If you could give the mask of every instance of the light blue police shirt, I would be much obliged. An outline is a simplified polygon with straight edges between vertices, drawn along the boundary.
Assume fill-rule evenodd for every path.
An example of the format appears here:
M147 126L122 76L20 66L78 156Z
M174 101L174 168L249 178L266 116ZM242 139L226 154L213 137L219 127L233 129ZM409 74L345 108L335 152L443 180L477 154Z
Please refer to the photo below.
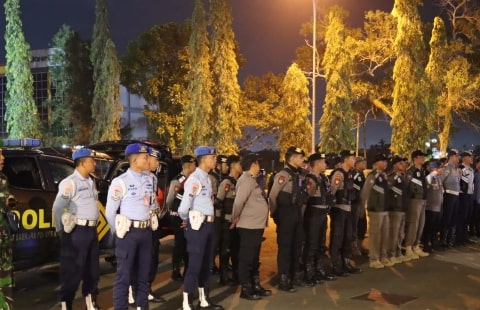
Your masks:
M187 178L184 187L184 192L182 200L178 210L179 215L183 220L187 220L189 210L197 210L208 216L214 216L214 208L212 198L212 187L209 174L197 166L196 170Z
M157 208L154 199L153 180L148 172L143 172L139 173L129 169L126 172L114 179L113 179L108 192L106 208L106 217L112 231L115 232L115 219L118 209L120 214L124 215L131 220L141 221L150 220L150 210Z
M63 230L63 226L61 220L62 215L67 211L72 214L76 215L77 219L98 220L99 215L98 200L98 192L93 181L90 177L85 178L76 169L74 173L62 180L59 185L59 190L53 204L53 211L56 230L57 232Z

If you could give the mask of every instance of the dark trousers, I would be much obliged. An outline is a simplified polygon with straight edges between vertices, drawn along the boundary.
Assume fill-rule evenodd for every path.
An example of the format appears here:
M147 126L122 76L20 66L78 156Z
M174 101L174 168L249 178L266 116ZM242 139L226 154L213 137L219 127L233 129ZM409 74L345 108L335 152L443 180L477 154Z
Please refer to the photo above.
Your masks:
M251 283L253 277L259 275L259 261L262 238L265 229L255 229L237 228L238 233L240 238L240 245L238 270L239 272L239 280L241 284L247 284Z
M117 264L113 294L114 310L128 310L128 288L131 283L134 290L133 296L137 306L144 307L148 305L149 283L149 276L151 260L152 256L151 252L152 240L152 232L150 228L141 229L132 227L123 238L116 237L116 249L115 249ZM132 277L132 272L136 276Z
M173 269L179 270L182 260L184 264L185 271L188 265L188 254L186 250L186 241L183 228L181 228L182 220L179 216L170 216L170 222L173 228L174 232L174 247L172 253L172 263Z
M473 206L473 194L465 194L461 193L459 197L459 206L457 210L457 214L456 237L456 241L462 242L466 240L468 235L468 224L472 216Z
M90 294L95 295L98 293L97 288L99 277L99 247L96 227L82 226L77 225L70 233L62 232L60 258L60 276L61 280L60 301L73 301L77 288L82 280L82 292L83 296Z
M299 272L299 260L301 253L303 238L303 224L301 212L301 208L297 206L279 205L277 211L277 239L278 249L277 256L278 274L285 274L293 278L298 270Z
M359 239L363 240L364 238L365 232L360 239L358 232L359 232L359 225L361 206L361 202L354 202L351 207L352 207L351 211L352 231L352 240L355 241Z
M352 235L351 228L352 230L351 217L350 212L341 209L334 206L331 210L331 221L330 254L332 264L334 268L342 268L343 264L343 258L351 258L351 247L350 245L352 241L351 237Z
M441 212L432 211L430 210L426 210L425 215L425 224L422 237L422 241L423 245L427 248L432 247L438 244L437 234L440 229L441 217Z
M480 237L480 204L474 201L473 208L472 216L472 220L470 226L472 227L472 231L470 231L471 236L475 235L478 237Z
M441 234L442 242L445 243L451 241L455 232L456 221L458 204L459 204L459 197L455 195L451 194L445 193L443 203L443 210L441 222Z
M323 248L325 244L326 225L327 215L327 209L321 209L309 206L306 207L304 218L305 239L304 246L304 262L307 264L313 264L316 258L321 257L325 254L325 249Z
M236 280L238 279L239 267L239 262L240 242L240 238L239 234L238 229L234 228L231 232L231 251L230 251L232 267L233 275L233 279Z
M197 282L199 287L206 287L207 284L210 277L210 270L212 266L215 243L215 230L214 223L210 223L206 222L202 224L199 230L193 230L189 222L185 231L185 236L187 243L187 251L189 255L189 265L184 278L184 292L190 293L194 293Z
M219 246L220 268L221 273L227 273L227 267L231 254L232 243L233 231L230 227L232 223L223 219L222 223L220 237Z
M151 258L149 276L149 282L150 284L154 282L157 272L159 263L159 259L160 237L161 231L162 230L158 229L156 231L152 231L152 237Z

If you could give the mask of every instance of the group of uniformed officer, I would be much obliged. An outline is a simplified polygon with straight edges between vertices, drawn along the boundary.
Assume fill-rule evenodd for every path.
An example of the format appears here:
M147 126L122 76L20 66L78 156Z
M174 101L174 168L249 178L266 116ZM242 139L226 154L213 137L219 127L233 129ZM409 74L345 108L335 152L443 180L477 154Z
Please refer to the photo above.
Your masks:
M476 182L480 183L480 172L474 172L472 153L461 153L462 167L458 167L458 153L450 150L444 166L435 161L425 164L425 154L418 150L411 154L412 166L406 170L406 158L376 155L371 173L365 178L365 159L355 156L353 151L345 150L340 153L330 177L326 177L327 155L317 152L305 159L305 153L301 148L289 147L285 155L286 166L275 175L267 198L257 179L260 172L259 156L251 153L241 158L235 155L217 156L215 148L203 146L195 149L195 157L186 155L181 158L182 172L171 181L166 206L175 228L175 243L172 258L172 279L184 281L182 310L194 309L193 296L198 287L199 308L224 309L209 300L209 281L216 252L220 254L220 284L242 284L241 297L253 301L272 294L261 286L259 277L260 248L269 211L277 226L279 290L296 293L296 285L305 287L363 271L350 261L358 249L365 233L361 223L367 209L370 223L369 240L370 268L381 268L425 256L440 244L446 247L471 242L468 233L480 234L480 195L474 191L474 174L479 173ZM158 205L156 197L157 180L153 173L161 156L160 152L139 143L126 146L125 155L131 165L127 171L113 180L108 192L106 216L115 238L117 269L113 293L114 309L127 309L132 302L139 309L148 309L148 301L165 301L152 295L151 288L158 266ZM63 310L72 309L72 302L80 281L88 310L99 309L96 300L99 275L97 226L98 218L98 194L90 174L95 172L95 151L84 148L73 153L75 172L60 183L53 211L57 231L61 238L61 282L60 299ZM326 244L327 214L331 220L329 249ZM385 172L390 159L391 172ZM226 275L232 269L232 280ZM182 260L185 268L181 273Z

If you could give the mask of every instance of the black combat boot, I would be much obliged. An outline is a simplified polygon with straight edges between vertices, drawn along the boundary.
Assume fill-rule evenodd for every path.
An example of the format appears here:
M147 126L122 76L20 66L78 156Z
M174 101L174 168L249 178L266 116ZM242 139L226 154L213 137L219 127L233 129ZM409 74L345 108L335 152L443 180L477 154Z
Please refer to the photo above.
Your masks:
M250 283L244 283L246 284L242 284L242 287L240 297L241 298L249 300L257 300L261 299L260 295L256 292L255 292Z
M337 277L334 275L326 271L323 267L324 266L317 266L316 272L315 275L317 283L317 284L324 283L321 281L332 281L337 280Z
M349 276L349 273L343 269L343 268L342 264L333 264L332 268L332 272L335 276L340 277L345 277Z
M293 293L298 291L294 288L290 280L286 274L280 274L280 279L278 287L280 290Z
M253 292L263 297L272 295L272 291L264 288L261 285L259 276L254 276L252 282L252 288Z
M344 270L349 273L352 274L357 274L362 273L362 271L361 269L350 264L350 260L349 258L345 258L343 259L344 265Z
M183 276L181 275L180 268L180 264L176 262L174 262L172 268L172 272L171 279L175 281L183 281Z
M318 283L316 283L315 275L314 271L313 264L312 262L307 262L304 266L304 276L303 281L302 281L304 285L301 286L307 287L311 287Z

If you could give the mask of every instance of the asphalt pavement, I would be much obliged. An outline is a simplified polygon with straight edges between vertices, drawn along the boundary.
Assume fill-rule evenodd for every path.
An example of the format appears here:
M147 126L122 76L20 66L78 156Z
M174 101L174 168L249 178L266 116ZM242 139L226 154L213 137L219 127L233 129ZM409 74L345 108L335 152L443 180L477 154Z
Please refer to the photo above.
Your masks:
M480 309L480 239L474 245L456 247L444 252L436 252L428 257L382 269L369 269L367 257L355 258L355 263L363 269L362 273L317 285L310 288L299 288L297 293L287 293L276 289L277 278L276 273L276 256L277 252L275 226L272 222L265 232L266 240L262 243L261 264L260 268L262 285L266 288L272 289L273 295L257 301L248 301L239 298L240 287L223 287L216 283L218 276L214 275L211 280L211 299L225 308L238 310L263 309L281 310L294 309L446 309ZM58 267L52 266L17 274L16 303L16 310L59 310L58 297ZM182 283L171 281L170 258L173 242L171 236L162 240L159 271L153 286L154 292L168 300L163 304L150 303L150 309L180 309L182 302ZM112 292L115 273L113 267L101 259L102 276L99 286L100 292L98 301L103 310L112 309ZM86 309L79 290L73 309ZM363 244L368 247L368 237Z

